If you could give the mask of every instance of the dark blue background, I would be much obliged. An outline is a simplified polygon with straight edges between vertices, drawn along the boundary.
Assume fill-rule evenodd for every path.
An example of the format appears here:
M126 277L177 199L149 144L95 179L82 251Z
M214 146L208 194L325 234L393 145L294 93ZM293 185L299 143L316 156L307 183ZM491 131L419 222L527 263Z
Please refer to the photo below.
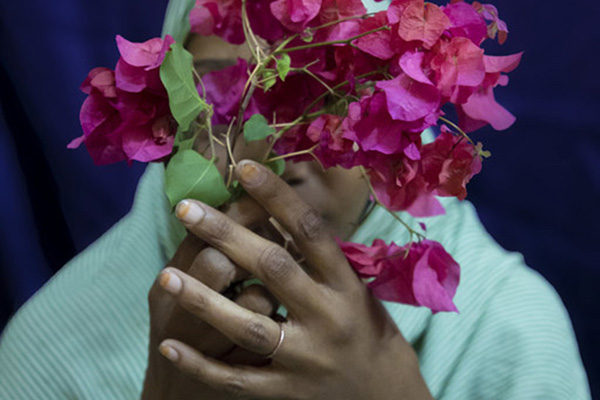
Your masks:
M85 96L77 89L89 70L97 65L113 68L118 56L113 37L118 33L133 41L142 41L159 35L167 0L106 0L99 2L33 0L29 1L2 1L0 8L0 330L11 313L78 251L82 250L128 211L142 166L115 165L95 168L85 150L69 151L64 146L80 133L78 110ZM498 100L518 116L518 121L507 133L484 130L476 135L493 154L470 186L470 199L476 204L485 226L505 248L523 252L529 265L541 272L558 289L571 315L594 392L600 394L600 352L597 341L600 336L598 297L600 245L600 132L597 121L600 116L600 80L598 76L600 35L597 25L600 8L596 2L579 0L567 2L494 0L511 31L506 45L488 47L492 55L526 51L521 68L512 73L510 87L497 90Z

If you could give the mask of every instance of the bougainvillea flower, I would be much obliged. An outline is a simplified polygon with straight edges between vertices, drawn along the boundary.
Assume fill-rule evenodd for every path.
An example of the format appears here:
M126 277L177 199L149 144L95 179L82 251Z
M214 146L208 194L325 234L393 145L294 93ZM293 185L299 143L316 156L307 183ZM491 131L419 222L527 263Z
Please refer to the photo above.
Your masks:
M456 37L464 37L470 39L475 45L479 46L488 36L487 25L483 16L471 5L463 1L457 1L441 8L444 12L451 22L452 25L449 30L452 35Z
M281 22L285 27L294 32L301 32L317 15L321 8L322 0L277 0L270 4L271 11L275 18Z
M423 123L418 121L419 126L415 126L411 122L397 121L393 120L388 111L387 106L386 97L383 92L378 92L371 96L365 96L358 102L351 103L349 107L348 118L352 122L344 133L344 137L357 143L361 150L366 151L373 151L385 154L402 154L404 151L415 139L414 135L409 134L416 132L420 133L424 128L422 127Z
M441 134L436 138L434 142L424 145L421 150L422 160L423 175L428 183L429 189L439 196L449 196L456 197L461 200L465 199L467 195L466 185L474 175L478 174L481 170L481 160L476 147L462 137L450 134L443 125Z
M380 81L376 83L376 87L384 92L386 96L387 109L391 117L395 120L411 122L421 120L426 120L429 126L435 123L440 105L440 94L434 85L422 83L413 79L406 74L401 74L392 80Z
M441 311L458 311L453 301L460 279L460 268L457 262L445 250L441 244L433 241L426 240L401 247L392 242L388 245L380 239L376 239L371 246L345 242L340 242L340 246L352 266L362 278L375 278L367 284L374 296L382 300L430 308L434 314Z
M427 78L423 65L425 54L426 53L418 51L412 50L404 53L399 59L398 63L403 72L411 78L418 82L430 85L434 85L428 76Z
M321 115L310 124L306 132L306 136L319 146L312 151L326 169L338 165L345 168L349 168L353 166L354 157L353 146L353 142L343 137L343 134L346 129L345 125L349 122L341 117L334 115Z
M486 21L492 22L488 26L488 37L491 39L495 39L498 35L498 41L501 45L506 41L508 33L508 29L506 23L502 20L499 17L498 11L496 7L490 4L482 4L476 1L472 5L476 10L482 14Z
M357 164L368 167L371 184L380 202L392 211L405 211L416 217L426 217L444 214L445 210L432 193L422 173L420 160L413 160L407 157L403 158L391 155L373 154L359 152L355 155Z
M385 60L391 59L395 54L391 47L391 34L389 30L381 30L362 37L353 43L363 51L375 57ZM359 32L362 33L371 31L387 24L386 11L382 11L360 22Z
M116 88L130 92L139 92L145 89L157 91L164 91L164 90L159 74L159 68L163 61L167 50L175 40L168 34L164 40L160 38L154 38L142 43L137 43L129 42L118 34L116 40L121 56L117 63L115 70Z
M214 114L213 119L213 124L228 124L232 118L237 116L243 90L248 77L248 63L240 57L235 65L219 70L213 71L204 75L203 80L204 87L206 91L206 99L208 103L213 105ZM255 102L251 101L246 111L246 117L259 112L255 107Z
M475 90L483 83L485 76L484 51L467 38L455 37L448 41L440 41L430 65L435 73L435 82L443 97L454 103L464 103Z
M141 43L131 43L118 35L117 43L122 56L117 63L117 72L103 67L91 70L80 89L88 95L82 106L80 113L80 120L84 134L70 143L67 148L76 148L83 143L88 150L95 164L101 165L118 162L122 160L148 162L158 160L171 153L176 129L176 125L170 111L167 93L160 80L159 68L173 39L169 35L164 39L157 38ZM124 69L129 73L123 74Z
M406 42L415 41L421 42L426 49L432 48L440 38L446 29L450 27L451 23L440 7L432 3L426 3L422 0L394 0L387 14L391 24L398 23L397 33L400 38Z
M467 102L457 107L459 114L461 128L463 128L466 132L470 132L483 126L489 124L496 130L504 130L509 128L516 120L515 116L498 103L495 98L492 86L485 88L481 88L470 96Z
M245 40L242 22L242 0L196 0L189 17L191 31L204 36L216 35L233 44L242 44ZM248 18L253 31L257 35L272 43L283 36L283 30L281 25L270 12L268 0L253 0L246 3Z

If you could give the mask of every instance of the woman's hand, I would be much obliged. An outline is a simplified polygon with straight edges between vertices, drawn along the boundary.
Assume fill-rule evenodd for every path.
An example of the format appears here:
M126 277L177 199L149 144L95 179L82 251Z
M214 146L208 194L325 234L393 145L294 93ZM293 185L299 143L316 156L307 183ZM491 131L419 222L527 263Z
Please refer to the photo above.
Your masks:
M217 359L229 360L248 365L257 365L264 364L264 359L257 355L240 349L221 333L179 305L161 286L169 283L157 278L148 296L150 313L150 340L148 365L142 399L215 399L224 398L211 388L181 373L168 361L158 353L158 346L165 338L176 338ZM231 284L247 278L249 274L238 267L219 251L209 247L193 234L188 234L179 247L169 266L185 272L191 277L217 292L224 292ZM263 315L271 315L277 307L272 297L261 286L253 285L242 290L239 294L228 293L238 305ZM227 213L241 224L253 228L265 219L266 213L250 198L244 198L228 209Z
M238 164L236 172L246 191L290 233L304 258L304 269L280 246L255 234L214 209L195 201L182 202L178 208L178 216L191 232L218 250L230 260L260 279L268 289L288 310L287 321L280 324L268 317L242 307L188 274L170 267L160 275L168 283L165 287L180 305L221 332L239 347L263 356L275 353L270 364L262 367L238 365L218 360L184 340L168 339L162 342L161 350L176 366L197 381L212 387L217 393L237 398L276 399L426 399L431 397L420 373L417 357L381 304L371 296L364 284L355 275L318 213L301 201L296 193L272 172L257 163L245 161Z

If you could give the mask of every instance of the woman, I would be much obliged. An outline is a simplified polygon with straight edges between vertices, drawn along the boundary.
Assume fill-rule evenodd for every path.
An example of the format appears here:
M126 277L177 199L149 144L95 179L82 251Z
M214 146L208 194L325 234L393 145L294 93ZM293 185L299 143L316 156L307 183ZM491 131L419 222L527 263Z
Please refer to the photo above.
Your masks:
M256 163L245 161L235 171L250 197L238 201L223 214L195 201L181 202L176 211L181 223L170 216L162 187L163 169L158 164L149 167L140 185L132 212L82 255L74 260L19 312L8 328L0 346L0 398L79 398L102 399L132 398L215 399L236 397L263 398L360 399L423 398L590 398L568 317L557 295L541 278L523 265L521 256L504 253L482 229L470 204L449 200L444 202L448 215L428 221L429 238L443 242L464 270L455 301L461 313L432 316L429 310L376 302L351 270L334 241L334 235L368 243L375 237L402 242L402 231L378 209L354 232L369 194L355 171L332 170L324 175L307 163L289 165L283 181ZM200 64L207 53L222 62L235 56L236 49L225 50L220 41L191 43ZM173 33L174 22L183 20L188 3L172 2L165 27ZM230 283L245 279L250 272L266 284L228 291ZM273 315L279 301L289 312L286 321Z

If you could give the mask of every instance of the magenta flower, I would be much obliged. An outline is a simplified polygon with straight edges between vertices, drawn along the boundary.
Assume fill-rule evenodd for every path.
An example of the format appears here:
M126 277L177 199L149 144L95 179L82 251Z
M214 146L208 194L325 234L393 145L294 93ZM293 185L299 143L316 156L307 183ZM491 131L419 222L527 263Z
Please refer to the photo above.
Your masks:
M457 1L441 8L450 20L452 25L449 30L452 36L469 38L475 45L479 46L484 40L488 38L487 24L483 16L471 5L463 1Z
M301 32L317 15L321 8L322 0L275 0L270 6L272 14L289 30L295 32Z
M348 120L335 115L321 115L309 125L306 135L314 143L320 144L313 152L325 168L336 166L340 166L346 168L352 168L354 160L353 142L343 137L344 133L347 129Z
M461 200L465 199L467 195L466 185L474 175L478 174L481 170L481 161L477 148L462 137L453 135L447 131L444 125L441 134L431 143L423 146L421 150L423 170L423 174L429 186L429 190L433 191L437 196L452 197L456 197Z
M195 4L190 13L189 18L191 31L200 35L205 36L216 35L233 44L242 44L245 39L242 23L242 15L241 11L242 4L242 0L196 0ZM255 34L268 41L273 42L281 38L284 32L280 24L271 13L269 7L270 0L255 0L248 1L246 6L251 27Z
M388 20L390 24L397 24L396 34L404 41L407 42L416 41L421 42L426 49L432 48L440 38L446 29L450 27L451 23L440 7L432 3L425 3L424 0L393 0L387 11Z
M115 71L105 68L94 68L80 87L82 91L88 95L81 108L80 119L84 135L70 142L67 148L78 148L83 142L88 150L95 164L102 165L126 160L130 163L134 160L144 162L156 161L171 153L176 129L176 124L170 113L168 98L159 76L159 68L173 39L169 35L164 39L156 38L143 43L132 43L117 35L117 42L121 55Z
M434 56L430 64L431 68L434 72L436 85L443 97L453 103L464 103L483 82L486 74L484 63L484 51L467 38L455 37L448 41L440 41L434 50Z
M460 268L451 255L446 252L441 244L433 241L426 240L401 247L392 242L388 245L382 240L376 239L371 246L345 242L340 242L340 246L352 266L362 278L373 279L368 282L368 286L371 290L374 296L382 300L398 302L404 304L428 307L435 313L442 311L458 311L453 301L460 278Z

